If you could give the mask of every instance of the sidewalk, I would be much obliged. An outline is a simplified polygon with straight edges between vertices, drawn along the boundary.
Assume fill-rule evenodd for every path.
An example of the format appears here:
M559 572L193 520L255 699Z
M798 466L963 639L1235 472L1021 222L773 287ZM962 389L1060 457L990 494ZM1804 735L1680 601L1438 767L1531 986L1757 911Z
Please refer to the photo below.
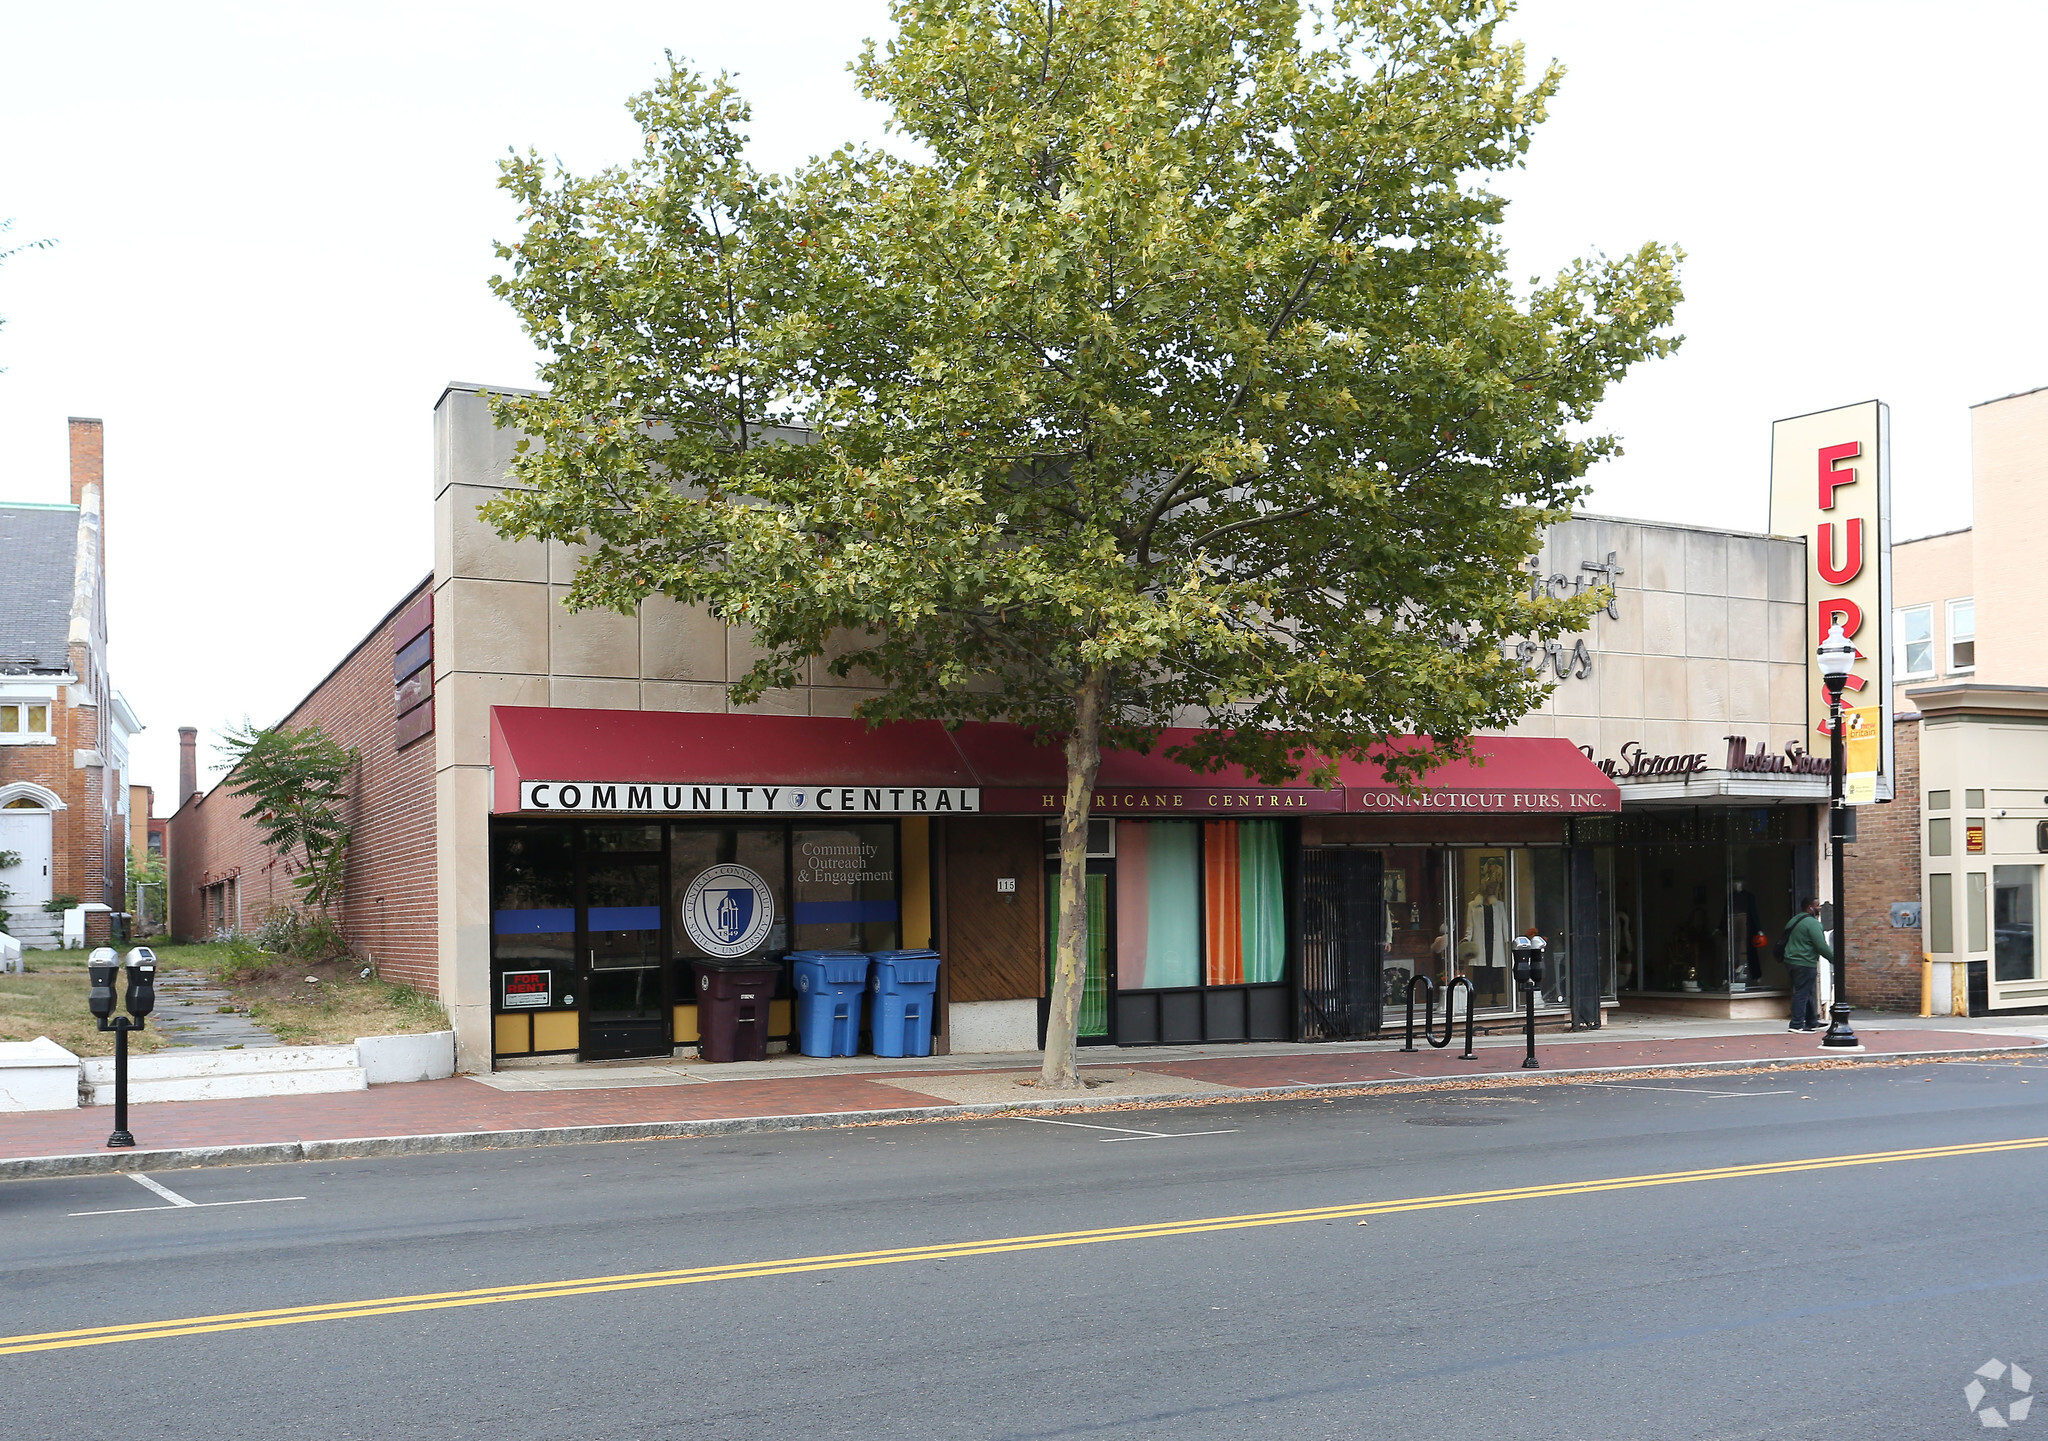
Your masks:
M1402 1052L1398 1042L1150 1048L1083 1052L1087 1096L1040 1096L1031 1086L1037 1058L1012 1054L914 1059L776 1057L753 1065L712 1066L698 1062L635 1062L522 1069L326 1095L146 1104L130 1108L135 1151L107 1151L111 1107L0 1117L0 1180L20 1177L790 1129L889 1120L933 1120L1022 1108L1093 1108L1283 1095L1483 1077L1520 1081L1548 1076L1847 1061L2021 1049L2048 1043L2048 1023L1876 1017L1858 1027L1864 1053L1822 1052L1817 1038L1757 1023L1666 1020L1627 1021L1599 1031L1539 1036L1540 1071L1523 1071L1520 1037L1482 1037L1473 1060L1461 1060L1462 1034L1448 1049Z

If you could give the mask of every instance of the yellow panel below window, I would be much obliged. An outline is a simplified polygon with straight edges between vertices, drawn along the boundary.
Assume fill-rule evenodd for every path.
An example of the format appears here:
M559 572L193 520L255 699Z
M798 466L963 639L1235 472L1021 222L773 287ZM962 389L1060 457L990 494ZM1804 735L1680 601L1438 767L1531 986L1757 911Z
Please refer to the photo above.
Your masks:
M773 1037L787 1037L793 1033L793 1003L789 1000L772 1000L770 1006L769 1035Z
M534 1051L539 1052L577 1050L580 1045L580 1014L572 1011L539 1012L533 1016L534 1030Z
M527 1013L498 1015L494 1019L494 1043L496 1053L500 1055L526 1054L531 1050L530 1031L531 1018Z
M675 1044L695 1043L699 1038L697 1019L697 1007L693 1005L676 1005L673 1014L673 1040Z

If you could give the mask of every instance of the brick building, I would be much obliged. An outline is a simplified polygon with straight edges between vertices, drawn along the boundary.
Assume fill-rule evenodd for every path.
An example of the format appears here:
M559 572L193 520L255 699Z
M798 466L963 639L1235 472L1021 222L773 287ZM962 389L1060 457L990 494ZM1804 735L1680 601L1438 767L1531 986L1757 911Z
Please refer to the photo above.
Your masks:
M1912 913L1897 908L1914 906L1922 890L1919 805L1922 716L1910 711L1894 718L1895 802L1856 808L1856 838L1844 847L1845 881L1848 897L1847 998L1858 1008L1917 1013L1921 1002L1923 934ZM1935 998L1935 1014L1945 1014L1946 991Z
M436 991L439 981L436 958L434 767L430 701L398 711L394 673L414 654L431 655L433 604L429 581L420 583L280 723L291 728L319 724L335 741L359 751L362 760L343 812L352 830L342 901L336 918L360 957L377 965L384 977ZM272 910L298 904L290 864L265 849L231 771L206 791L198 786L197 731L187 726L181 730L180 804L167 823L172 934L194 938L253 930Z
M780 963L796 948L934 946L945 955L934 1018L942 1050L1031 1050L1044 1022L1047 815L1057 810L1059 758L1003 727L865 726L849 717L874 692L818 663L800 683L739 709L727 692L755 658L743 631L656 595L628 614L566 610L574 547L499 537L476 510L506 486L516 436L494 428L481 387L449 386L435 413L435 568L285 720L321 724L364 757L341 923L358 951L447 1005L463 1069L664 1054L697 1042L694 967L738 944ZM1591 1025L1608 1009L1783 1017L1787 981L1769 946L1802 895L1826 890L1814 823L1828 789L1825 757L1814 757L1808 556L1804 539L1580 516L1555 526L1529 564L1532 585L1563 596L1591 583L1612 587L1614 600L1584 635L1514 653L1557 684L1511 733L1482 738L1485 765L1439 771L1416 800L1355 773L1330 792L1182 772L1160 756L1105 758L1092 872L1101 874L1101 949L1092 953L1082 1039L1126 1044L1372 1034L1410 975L1466 975L1483 1011L1507 1009L1506 941L1532 924L1551 941L1540 1006ZM262 850L229 777L202 795L192 733L168 845L175 933L246 930L296 895L286 865ZM766 1024L769 1037L792 1035L784 978ZM729 914L759 929L721 939Z
M129 812L128 743L142 725L110 679L105 589L103 424L98 418L69 420L70 500L69 504L0 503L0 542L8 561L0 570L0 849L21 858L0 872L11 933L29 947L53 947L61 936L61 918L42 907L55 896L116 910L124 905ZM106 934L105 910L88 916L89 936Z

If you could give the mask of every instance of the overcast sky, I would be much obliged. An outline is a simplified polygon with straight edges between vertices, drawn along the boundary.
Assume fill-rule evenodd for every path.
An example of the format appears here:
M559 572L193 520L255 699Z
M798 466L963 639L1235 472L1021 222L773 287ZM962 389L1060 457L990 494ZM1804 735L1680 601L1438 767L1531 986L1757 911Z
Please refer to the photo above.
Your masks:
M514 231L493 167L508 146L541 148L584 170L631 156L638 142L621 102L658 72L664 48L737 75L756 108L757 163L783 170L848 138L881 140L879 113L856 99L844 63L887 23L881 0L628 3L93 4L0 3L0 214L17 220L12 238L60 241L0 267L0 497L66 500L65 416L105 419L113 675L146 722L135 770L169 808L179 725L278 720L432 566L430 410L446 381L530 382L534 355L488 287L492 241ZM1687 249L1684 350L1624 381L1601 415L1628 453L1594 475L1596 511L1762 530L1772 419L1875 397L1893 406L1896 535L1902 538L1968 524L1968 405L2048 383L2039 57L2048 50L2048 5L1972 0L1946 6L1783 0L1702 8L1627 0L1529 0L1515 22L1535 61L1556 57L1571 71L1526 170L1507 180L1514 265L1523 276L1655 238Z

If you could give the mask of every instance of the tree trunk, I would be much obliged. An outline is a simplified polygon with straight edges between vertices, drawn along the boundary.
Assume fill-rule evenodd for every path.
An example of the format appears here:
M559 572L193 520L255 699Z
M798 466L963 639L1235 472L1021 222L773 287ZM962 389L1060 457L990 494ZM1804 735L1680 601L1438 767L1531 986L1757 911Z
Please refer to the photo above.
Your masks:
M1056 945L1040 1089L1060 1091L1082 1089L1075 1062L1079 1017L1083 998L1088 937L1087 876L1087 838L1090 804L1099 768L1102 713L1107 686L1106 670L1098 667L1089 671L1076 697L1075 723L1065 745L1067 772L1059 862Z

